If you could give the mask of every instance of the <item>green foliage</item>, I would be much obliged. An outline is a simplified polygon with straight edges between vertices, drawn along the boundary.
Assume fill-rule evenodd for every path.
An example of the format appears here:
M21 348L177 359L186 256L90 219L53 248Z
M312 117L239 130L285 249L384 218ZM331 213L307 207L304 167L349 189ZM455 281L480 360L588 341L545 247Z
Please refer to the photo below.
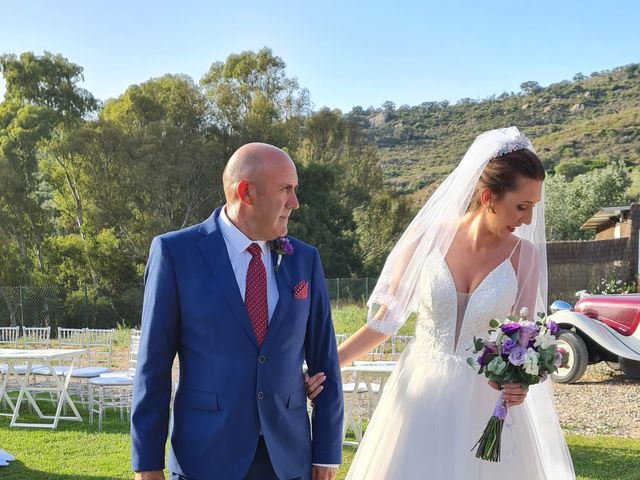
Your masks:
M367 318L367 310L366 306L356 305L348 305L337 308L332 308L332 313L334 328L336 333L344 333L351 335L366 324ZM398 332L399 335L414 335L415 331L416 315L411 315L407 320L407 322L402 326Z
M447 102L426 102L416 106L395 108L391 103L378 108L353 107L351 114L357 117L379 149L386 180L400 192L413 195L420 203L457 164L477 134L489 129L517 125L530 137L549 172L562 162L573 161L587 166L589 170L602 167L618 159L623 160L627 166L637 166L640 162L640 133L636 127L640 122L640 64L634 64L594 74L587 78L580 76L573 82L565 81L541 88L536 82L523 82L521 93L506 93L477 101L462 101L452 105Z
M545 215L547 240L564 240L587 239L593 238L595 232L580 230L580 226L602 207L623 204L628 201L626 192L631 182L628 171L622 162L615 162L602 168L575 177L573 181L569 182L561 175L548 176L545 182Z
M387 254L423 200L455 166L475 136L486 129L517 123L532 138L550 174L547 184L547 220L552 239L590 238L577 228L601 206L640 198L640 176L625 171L639 163L640 67L633 65L544 87L532 81L523 83L522 91L481 100L464 99L455 104L430 101L414 107L386 102L379 109L355 107L347 114L326 108L312 113L308 91L287 75L285 62L266 47L258 52L245 51L214 63L198 84L187 76L167 74L130 87L121 95L100 105L90 93L79 87L83 68L51 53L0 56L0 67L6 83L6 97L0 105L0 234L4 247L0 253L0 284L57 283L69 291L69 302L89 301L99 315L129 324L135 319L119 317L114 301L126 304L134 316L138 308L135 300L151 239L157 234L197 223L224 201L220 178L224 164L236 147L251 141L269 142L286 149L299 166L301 208L291 218L291 233L319 247L328 277L377 275Z
M87 91L78 87L77 83L84 80L82 73L83 69L78 65L71 63L61 55L54 55L47 51L41 56L37 56L30 52L26 52L18 57L14 55L0 55L0 69L5 80L5 101L23 104L40 105L68 121L75 121L96 108L97 103L93 96Z
M356 224L356 231L363 263L365 274L374 276L380 273L385 259L410 221L414 214L406 198L394 195L389 192L382 192L371 199L368 203L357 208L354 212L354 217Z
M290 233L295 236L315 246L320 251L326 276L331 277L349 276L352 271L356 271L360 268L358 255L355 249L355 225L352 214L341 201L338 191L338 179L337 172L330 165L315 164L299 167L298 174L299 184L303 186L298 193L301 208L292 215L290 222Z
M239 54L232 54L223 62L214 62L200 82L212 107L211 117L215 126L233 145L232 149L240 145L232 139L259 139L264 142L279 145L287 145L292 138L290 128L299 126L299 121L310 109L308 90L299 87L297 80L286 76L284 61L266 47L257 52L245 51Z
M601 279L599 283L597 292L594 293L603 294L625 294L635 292L636 290L635 284L632 282L625 282L621 279L616 276L610 276L610 277Z

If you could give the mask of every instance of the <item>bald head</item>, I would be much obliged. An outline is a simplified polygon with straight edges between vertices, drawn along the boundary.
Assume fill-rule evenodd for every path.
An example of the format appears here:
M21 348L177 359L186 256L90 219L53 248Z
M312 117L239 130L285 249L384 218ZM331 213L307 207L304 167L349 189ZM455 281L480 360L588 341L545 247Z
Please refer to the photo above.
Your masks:
M296 192L298 181L295 165L289 156L279 148L263 143L250 143L239 148L229 160L223 174L223 182L226 199L225 211L229 219L251 240L270 240L287 234L288 219L292 211L299 207Z
M269 144L254 142L242 146L236 150L229 160L223 172L223 186L227 202L231 203L238 200L237 187L240 181L244 179L256 184L259 184L264 172L268 170L275 170L289 166L293 166L293 162L289 156L281 149Z

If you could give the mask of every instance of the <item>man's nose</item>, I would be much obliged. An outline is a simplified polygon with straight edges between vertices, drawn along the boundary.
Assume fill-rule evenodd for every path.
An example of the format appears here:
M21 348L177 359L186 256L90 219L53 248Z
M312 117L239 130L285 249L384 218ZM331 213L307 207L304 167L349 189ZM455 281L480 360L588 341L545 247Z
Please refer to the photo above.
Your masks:
M287 203L287 207L291 209L298 209L299 207L299 203L296 192L292 190Z

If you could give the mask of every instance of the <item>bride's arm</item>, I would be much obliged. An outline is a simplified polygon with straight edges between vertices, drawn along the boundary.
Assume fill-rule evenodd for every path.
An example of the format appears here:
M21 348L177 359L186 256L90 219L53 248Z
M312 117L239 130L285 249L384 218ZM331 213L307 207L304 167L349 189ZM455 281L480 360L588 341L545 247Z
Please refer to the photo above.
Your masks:
M388 339L390 335L377 332L364 325L355 333L347 338L338 348L338 352L340 367L344 367L351 364L355 360L365 355L374 348Z
M365 325L352 335L338 347L339 364L341 368L350 364L355 360L365 355L374 348L388 339L390 335L377 332L372 330ZM305 375L305 389L308 397L311 401L320 394L323 388L323 384L326 378L321 371L312 377Z

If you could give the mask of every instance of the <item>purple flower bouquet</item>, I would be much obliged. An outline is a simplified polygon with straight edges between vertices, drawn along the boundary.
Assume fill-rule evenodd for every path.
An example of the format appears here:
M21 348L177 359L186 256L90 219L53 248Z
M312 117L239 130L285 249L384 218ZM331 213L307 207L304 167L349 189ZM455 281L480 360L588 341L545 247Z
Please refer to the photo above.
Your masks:
M492 319L489 324L489 338L474 338L473 353L477 355L466 360L473 367L479 366L478 373L499 384L519 384L524 388L544 381L549 374L566 365L568 354L557 347L556 338L559 332L559 326L553 321L548 319L544 313L538 313L537 321L527 321L528 311L523 307L519 317L510 316L505 320ZM508 410L504 400L499 399L492 415L481 437L473 448L477 447L476 458L496 462L500 461L501 433Z

